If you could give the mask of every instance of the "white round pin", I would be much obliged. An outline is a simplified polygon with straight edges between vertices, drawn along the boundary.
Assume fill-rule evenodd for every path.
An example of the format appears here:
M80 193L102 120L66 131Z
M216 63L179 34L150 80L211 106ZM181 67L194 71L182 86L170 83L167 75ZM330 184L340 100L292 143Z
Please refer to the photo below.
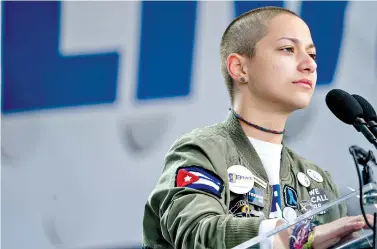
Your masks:
M283 210L283 218L289 222L291 223L292 222L297 218L297 214L293 208L289 207L285 207Z
M239 194L244 194L248 192L253 188L254 184L254 176L252 172L248 169L245 167L241 165L234 165L230 167L229 167L227 171L228 175L229 185L230 190L234 193Z
M317 172L311 169L308 169L307 172L308 175L314 180L320 183L323 182L323 177Z
M305 174L301 172L300 171L297 175L298 181L305 187L309 187L311 183L309 177Z

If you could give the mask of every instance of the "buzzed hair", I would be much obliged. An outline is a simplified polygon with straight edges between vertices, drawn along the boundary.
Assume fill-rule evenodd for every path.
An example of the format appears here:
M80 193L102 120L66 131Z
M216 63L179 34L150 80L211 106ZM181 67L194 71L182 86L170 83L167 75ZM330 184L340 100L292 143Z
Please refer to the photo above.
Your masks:
M226 29L223 34L220 47L221 72L224 78L227 89L230 96L231 103L233 104L234 91L233 90L233 80L227 69L227 59L230 54L235 53L248 56L249 57L253 57L255 53L255 47L258 41L262 39L267 34L268 22L277 15L285 13L297 16L295 13L287 9L273 6L268 6L264 7L258 8L249 11L241 15L232 21Z

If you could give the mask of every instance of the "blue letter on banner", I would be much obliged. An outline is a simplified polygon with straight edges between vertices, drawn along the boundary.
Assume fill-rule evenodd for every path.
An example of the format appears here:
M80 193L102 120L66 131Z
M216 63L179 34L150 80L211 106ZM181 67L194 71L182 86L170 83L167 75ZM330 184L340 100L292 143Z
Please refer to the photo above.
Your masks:
M2 42L3 50L2 63L3 67L2 82L2 112L5 113L62 107L107 103L115 101L118 70L118 53L113 53L73 56L62 56L59 52L60 24L60 2L3 2Z
M318 85L326 85L332 83L337 65L343 38L343 32L345 11L348 3L348 1L342 1L336 2L328 1L330 2L322 1L303 1L302 3L301 18L307 23L310 28L314 42L317 48L318 54L317 58L318 70L319 70L317 82Z
M159 2L147 1L142 3L142 23L139 64L137 96L137 99L142 100L156 99L174 97L187 96L190 92L195 35L197 5L197 1L173 2Z

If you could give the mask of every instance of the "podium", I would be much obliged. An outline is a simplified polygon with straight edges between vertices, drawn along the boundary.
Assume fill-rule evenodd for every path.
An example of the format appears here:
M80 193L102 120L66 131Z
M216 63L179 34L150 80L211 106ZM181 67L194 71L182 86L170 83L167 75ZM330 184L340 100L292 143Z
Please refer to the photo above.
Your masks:
M311 219L320 213L334 206L342 203L353 198L360 198L359 194L359 190L355 190L335 200L315 209L309 211L292 221L288 221L284 224L279 226L272 230L249 240L233 248L234 249L259 248L263 249L267 248L264 245L266 242L268 240L282 232L287 232L288 229L298 223L306 221L309 219ZM372 248L373 249L377 248L374 239L377 235L377 233L371 229L363 229L357 233L351 234L354 236L350 236L339 242L334 246L330 249L338 249L342 248L353 249ZM368 199L367 203L374 203L376 204L371 204L375 210L374 212L377 212L377 183L370 183L363 186L362 191L364 199Z
M355 238L348 241L344 241L340 243L331 248L342 249L346 249L365 248L373 248L373 233L372 229L367 231L363 233L359 235L361 236Z

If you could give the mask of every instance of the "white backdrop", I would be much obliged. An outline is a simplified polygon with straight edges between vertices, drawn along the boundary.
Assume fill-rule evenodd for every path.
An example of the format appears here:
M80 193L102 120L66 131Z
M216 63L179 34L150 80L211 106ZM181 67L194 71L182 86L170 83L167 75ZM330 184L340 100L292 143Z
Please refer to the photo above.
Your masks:
M141 227L144 204L161 171L163 156L178 136L192 129L221 121L226 117L229 105L228 96L219 71L219 43L223 31L232 18L234 11L232 2L198 2L190 95L184 97L139 101L135 101L139 55L140 33L140 2L66 2L62 4L60 24L60 52L65 56L104 51L116 51L120 56L116 100L109 104L49 109L10 113L2 116L2 247L8 249L36 248L40 249L119 245L139 245L141 238ZM324 99L327 92L333 88L341 88L351 93L357 93L365 97L377 108L377 17L375 13L377 2L350 2L345 17L343 42L334 79L331 84L318 86L309 108L292 116L288 126L289 138L288 144L300 154L314 161L332 174L342 193L347 193L347 186L358 188L357 175L347 147L356 144L366 149L372 148L361 135L335 118L327 108ZM166 51L166 56L172 56L172 63L180 63L180 56ZM299 11L300 2L289 2L286 6ZM164 74L169 74L169 65L166 65ZM184 79L176 78L177 84Z

